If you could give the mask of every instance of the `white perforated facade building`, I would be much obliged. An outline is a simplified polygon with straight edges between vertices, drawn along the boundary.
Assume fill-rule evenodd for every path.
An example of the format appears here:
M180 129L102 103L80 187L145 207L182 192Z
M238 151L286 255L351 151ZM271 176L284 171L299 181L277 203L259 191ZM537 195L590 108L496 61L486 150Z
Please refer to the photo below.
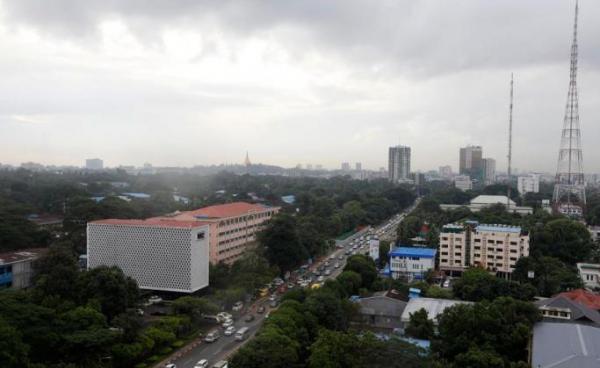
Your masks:
M103 265L115 265L121 268L126 275L135 279L141 289L145 289L191 293L209 285L209 224L198 221L176 221L157 218L145 220L101 220L87 223L87 243L88 269Z

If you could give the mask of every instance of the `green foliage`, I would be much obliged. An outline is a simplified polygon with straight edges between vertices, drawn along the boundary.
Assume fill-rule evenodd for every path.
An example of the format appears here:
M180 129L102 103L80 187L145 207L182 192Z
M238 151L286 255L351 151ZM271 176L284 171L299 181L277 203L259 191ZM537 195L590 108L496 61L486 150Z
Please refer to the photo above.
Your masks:
M492 302L487 301L468 305L457 305L447 309L439 318L438 329L439 333L433 342L432 349L442 359L450 363L454 363L456 367L470 366L472 365L461 365L468 362L477 362L474 366L486 367L507 366L512 362L527 361L527 346L533 324L540 318L537 308L531 303L515 300L511 298L500 297ZM486 354L472 349L474 347L485 349ZM502 359L505 365L498 365L496 356Z
M501 296L510 296L520 300L532 300L537 290L532 286L528 284L519 284L515 282L498 278L482 268L470 268L463 273L462 277L458 279L454 282L453 289L454 295L463 300L473 301L492 300Z
M21 334L13 327L7 323L4 319L0 318L0 366L5 367L13 367L26 366L28 360L27 355L28 346L23 343Z
M377 278L377 272L374 261L369 257L362 255L353 255L348 258L345 266L343 271L353 271L360 275L362 282L361 286L365 288L370 289L372 285Z
M240 349L232 358L230 364L231 368L270 368L291 367L298 363L299 359L298 352L300 348L300 344L284 334L279 330L275 328L265 328L259 334Z
M411 239L417 236L421 227L423 223L421 219L416 216L410 215L405 217L403 221L399 224L397 230L398 240L401 244L406 245L411 245L412 243Z
M583 224L573 220L563 218L548 222L541 230L533 232L532 248L531 253L535 255L540 255L557 258L568 265L575 265L575 263L587 260L591 256L594 246L589 232Z
M201 321L204 314L212 315L218 312L218 307L214 304L205 298L190 296L184 296L177 299L171 303L171 307L174 313L188 316L194 325L197 325Z
M560 292L577 288L582 287L581 281L575 267L566 265L557 258L549 257L522 257L517 261L515 269L512 275L513 279L522 283L528 283L532 285L536 288L539 295L549 297L554 295ZM534 279L529 279L528 274L529 271L534 271Z
M421 309L410 314L409 323L404 332L409 336L419 339L423 339L427 340L431 339L434 335L434 325L433 321L428 318L428 315L426 309Z
M270 263L278 266L281 271L287 271L294 268L309 258L309 253L302 243L298 233L297 220L293 216L286 214L279 214L273 218L259 235L259 241L265 248L265 254Z
M344 271L337 277L337 281L341 284L347 296L353 295L357 295L360 288L362 284L362 278L360 274L356 272L352 271Z
M427 290L425 294L425 296L430 298L445 299L453 299L453 295L452 291L448 289L444 289L436 285L431 285Z

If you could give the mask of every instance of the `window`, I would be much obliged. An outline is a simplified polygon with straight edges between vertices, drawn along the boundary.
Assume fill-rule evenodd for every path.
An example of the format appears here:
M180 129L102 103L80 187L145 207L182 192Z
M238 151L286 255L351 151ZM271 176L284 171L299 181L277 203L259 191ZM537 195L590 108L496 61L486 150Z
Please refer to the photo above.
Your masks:
M475 243L480 243L481 241L481 239L477 238L475 239L474 240Z
M488 240L488 242L487 240L488 244L494 244L494 240Z
M474 248L475 250L479 250L482 248L479 246L475 246Z
M442 237L442 240L447 241L448 239L448 237Z
M476 254L475 252L474 257L477 258L481 257L481 254L477 253Z

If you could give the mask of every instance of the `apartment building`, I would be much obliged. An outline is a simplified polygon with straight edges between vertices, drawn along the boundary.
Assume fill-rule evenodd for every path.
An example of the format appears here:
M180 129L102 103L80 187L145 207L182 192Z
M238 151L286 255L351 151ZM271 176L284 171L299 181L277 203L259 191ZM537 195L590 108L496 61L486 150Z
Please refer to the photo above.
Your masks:
M279 207L273 207L243 202L236 202L206 207L197 210L178 213L171 218L175 220L197 220L207 222L211 228L210 237L210 262L214 264L221 262L230 264L239 259L243 252L250 247L256 245L257 234L270 219L279 211Z
M435 268L435 262L436 250L428 248L404 247L399 247L394 249L390 253L390 273L393 279L397 279L401 278L410 281L415 279L420 280L424 279L425 274L427 271Z
M452 272L461 272L469 266L481 267L495 272L500 275L507 275L512 273L519 258L529 255L529 236L523 232L520 227L501 225L479 224L475 222L468 222L462 225L454 224L445 225L440 234L440 254L439 269L445 271Z

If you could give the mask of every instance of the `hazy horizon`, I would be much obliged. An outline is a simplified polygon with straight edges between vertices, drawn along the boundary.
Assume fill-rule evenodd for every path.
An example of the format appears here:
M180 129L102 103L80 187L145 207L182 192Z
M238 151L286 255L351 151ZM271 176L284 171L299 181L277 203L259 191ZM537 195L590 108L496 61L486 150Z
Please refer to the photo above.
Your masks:
M86 158L102 158L106 166L153 164L157 166L188 166L243 162L247 150L252 162L288 167L310 164L339 169L341 162L361 162L364 169L387 167L387 147L401 143L412 148L412 169L424 171L448 164L458 171L459 147L469 144L483 145L484 157L496 158L498 171L506 171L508 103L510 74L515 73L513 167L554 173L556 165L569 78L569 58L575 1L433 2L383 1L375 3L360 1L246 2L224 1L119 2L66 0L49 2L21 1L0 1L0 72L0 163L16 165L30 161L46 164L82 166ZM581 0L579 23L579 104L585 173L600 173L600 146L593 144L600 133L600 39L600 2Z

